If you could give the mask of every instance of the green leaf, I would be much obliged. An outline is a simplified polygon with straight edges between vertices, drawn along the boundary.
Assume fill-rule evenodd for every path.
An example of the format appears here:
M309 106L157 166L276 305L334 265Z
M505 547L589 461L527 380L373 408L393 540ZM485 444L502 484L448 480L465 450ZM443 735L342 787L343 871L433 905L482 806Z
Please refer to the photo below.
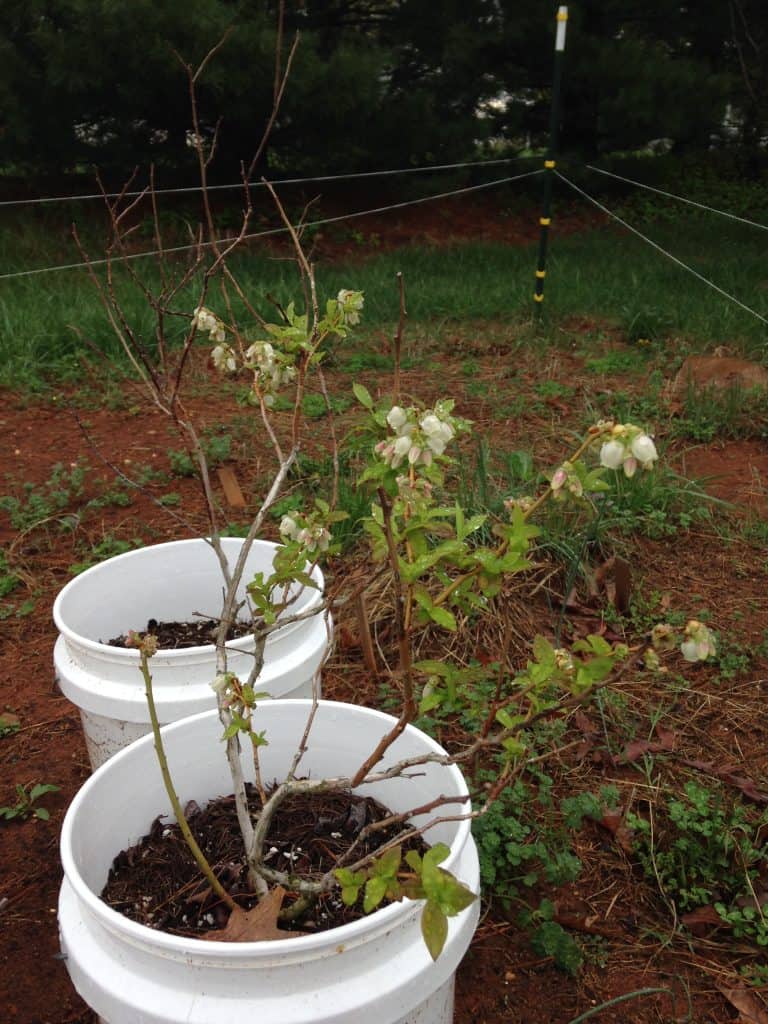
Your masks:
M29 800L32 802L44 795L51 792L57 792L61 789L58 785L52 784L37 784L31 788L29 795Z
M353 393L358 401L362 406L370 411L373 411L374 404L371 396L367 389L362 384L356 383L352 383L352 389Z
M518 714L514 715L504 708L500 708L496 713L496 721L506 729L511 729L515 728L525 721L525 716Z
M351 906L355 904L358 898L360 889L366 878L365 874L359 872L355 873L345 868L335 869L334 874L341 886L341 895L343 903L347 906Z
M387 886L387 880L385 877L375 876L366 881L363 909L365 913L369 913L379 905L386 894Z
M428 611L429 617L439 626L450 631L457 631L457 625L455 617L451 612L444 608L439 606L432 606Z
M422 660L414 663L413 668L419 672L429 675L434 675L445 678L451 675L455 670L454 666L446 663L435 660Z
M443 696L440 694L433 691L429 694L421 699L419 703L419 714L426 714L443 703Z
M433 961L437 959L444 947L448 932L448 924L447 917L435 903L427 901L422 912L421 923L422 936Z
M450 849L445 843L437 843L428 850L423 859L424 864L431 867L437 865L446 859L450 854Z
M477 896L466 886L447 871L439 869L444 881L440 905L444 913L448 916L454 916L466 909L476 900Z
M34 809L34 816L41 820L49 820L50 816L49 811L44 808L40 807Z
M388 850L377 859L372 866L372 870L375 875L384 878L394 878L400 866L402 855L402 848L398 845Z
M418 851L412 850L407 852L405 856L406 863L416 872L420 874L422 869L422 858Z

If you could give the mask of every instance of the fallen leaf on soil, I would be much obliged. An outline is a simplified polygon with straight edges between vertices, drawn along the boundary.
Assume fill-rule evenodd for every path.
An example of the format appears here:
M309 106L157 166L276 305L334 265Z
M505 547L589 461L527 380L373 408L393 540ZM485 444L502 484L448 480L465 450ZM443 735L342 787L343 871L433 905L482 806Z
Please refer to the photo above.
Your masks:
M683 759L682 763L687 766L712 775L737 788L749 799L757 803L768 803L768 793L759 789L754 780L735 774L733 767L729 765L718 768L713 763L695 759Z
M629 563L618 555L606 560L595 572L595 583L604 590L609 601L621 615L629 609L631 594L631 571Z
M726 924L713 905L706 905L698 908L682 916L681 921L694 936L701 937L710 933L713 928L723 928Z
M600 820L599 824L608 830L614 837L617 843L626 853L631 854L634 849L634 838L632 830L626 826L624 819L624 812L620 809L616 809L605 812Z
M554 921L565 928L589 934L595 934L610 938L619 938L623 934L621 929L608 925L600 920L600 915L587 913L560 908L556 903Z
M209 931L201 937L211 941L239 942L289 939L305 933L296 931L290 932L279 929L277 923L279 914L286 891L279 886L272 890L250 912L237 907L232 911L225 928Z
M675 748L677 737L673 731L660 727L656 727L656 740L636 740L627 744L618 760L627 763L631 763L637 760L645 753L671 752Z
M768 1024L768 1014L762 1002L756 994L743 986L736 988L729 988L718 985L718 989L721 993L741 1015L739 1019L740 1024Z

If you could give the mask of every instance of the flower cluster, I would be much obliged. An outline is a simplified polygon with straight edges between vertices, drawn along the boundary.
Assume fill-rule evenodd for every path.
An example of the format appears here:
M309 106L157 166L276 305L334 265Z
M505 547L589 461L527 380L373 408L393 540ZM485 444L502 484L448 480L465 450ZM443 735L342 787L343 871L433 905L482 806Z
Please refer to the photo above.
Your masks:
M432 410L421 412L415 407L404 408L397 405L392 407L386 417L386 422L394 432L395 437L390 437L376 445L375 450L390 467L396 468L405 462L413 466L421 465L430 466L434 456L442 456L448 443L453 439L460 427L459 421L451 415L452 402L437 402Z
M226 341L226 330L223 324L214 313L204 306L195 307L192 319L192 325L199 330L208 332L210 340L217 343L211 353L211 360L216 369L222 373L233 373L237 368L237 361L235 351Z
M313 521L311 517L305 517L294 513L290 515L286 514L282 517L279 528L281 535L285 541L295 541L304 546L308 553L321 552L327 551L330 545L331 537L329 530L319 522Z
M352 326L357 325L360 321L360 316L364 303L364 297L362 292L348 289L341 289L337 296L338 310L345 325Z
M704 661L716 654L716 647L714 638L710 630L702 623L696 620L690 620L686 625L684 633L685 638L681 645L681 653L688 662Z
M219 343L225 342L226 336L226 332L224 326L215 314L205 307L196 307L193 314L192 323L195 326L201 331L208 331L210 340Z
M234 373L237 368L236 356L232 347L225 343L215 346L211 353L211 360L215 368L222 373Z
M222 698L222 703L226 706L230 706L233 692L233 688L239 681L236 675L230 672L227 672L218 674L210 685L216 694Z
M707 626L697 620L689 620L684 630L683 639L680 643L680 652L685 659L690 662L704 661L716 655L716 644L714 636ZM660 667L658 652L669 652L677 647L679 635L673 626L667 623L662 623L654 626L650 633L652 646L643 654L646 667L655 671L667 671Z
M250 345L245 353L245 365L255 373L254 386L257 393L263 396L264 404L269 407L275 404L274 393L282 386L292 382L296 376L296 368L288 362L288 357L276 351L270 342L261 340Z
M600 462L603 467L615 470L622 468L626 477L632 477L639 466L644 469L651 469L658 456L654 441L642 429L632 424L615 424L610 429L610 439L603 443L600 450Z

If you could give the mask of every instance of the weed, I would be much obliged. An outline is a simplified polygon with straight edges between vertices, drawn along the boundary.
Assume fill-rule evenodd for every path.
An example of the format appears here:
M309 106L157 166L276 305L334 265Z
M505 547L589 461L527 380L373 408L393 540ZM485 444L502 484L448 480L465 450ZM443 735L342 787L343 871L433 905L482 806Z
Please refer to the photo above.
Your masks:
M156 499L158 504L164 507L176 507L180 505L181 501L181 495L177 492L169 492Z
M768 392L764 389L752 389L746 390L735 383L724 389L701 388L690 382L686 391L681 415L672 423L672 435L700 442L708 442L716 438L764 437L768 435Z
M93 508L98 508L107 506L120 507L127 507L131 505L133 500L131 492L117 479L97 497L93 499L88 503L88 507Z
M232 439L230 434L210 434L201 441L209 467L214 467L221 464L230 457ZM196 474L196 468L192 458L187 451L173 449L169 449L167 453L173 475L190 478Z
M18 784L16 786L16 801L15 805L4 806L0 807L0 819L9 820L18 819L25 819L31 816L41 820L48 820L51 814L45 807L35 806L37 800L49 793L59 791L60 787L53 784L42 784L38 783L31 787Z
M97 564L107 559L127 552L142 545L141 541L137 539L130 541L116 538L111 535L106 535L99 543L92 546L88 551L85 558L81 561L71 564L67 571L73 575L77 575Z
M20 727L20 722L17 716L9 712L0 714L0 739L13 735L19 731Z
M637 835L636 855L647 876L655 880L667 900L673 901L679 910L687 910L706 905L714 905L721 918L732 927L735 935L751 939L761 945L768 945L768 925L759 906L755 904L753 882L768 859L761 836L768 824L768 811L759 814L717 786L710 788L689 781L684 788L684 795L668 798L664 804L641 815L633 813L627 814L627 824Z
M376 370L391 371L392 367L392 358L377 352L368 352L358 351L348 356L344 361L342 367L343 371L350 374L356 374L368 370Z
M630 479L615 473L608 482L609 488L601 499L602 513L600 524L604 531L614 530L627 534L643 535L653 538L667 537L711 518L711 506L716 505L724 506L728 504L710 496L696 483L663 466L653 473L638 472Z
M166 473L149 464L137 464L132 467L132 479L138 486L143 487L153 484L164 484L168 482L169 478Z
M594 374L609 375L625 374L630 375L644 373L646 366L646 357L642 348L610 350L602 355L587 359L585 365L586 369Z
M643 306L639 308L628 307L622 310L622 326L629 342L638 344L659 341L666 337L673 328L673 321L668 312L662 308Z
M16 588L19 582L18 577L10 570L5 553L0 550L0 599L4 598Z
M473 823L473 832L478 849L483 887L506 904L513 902L527 904L526 893L541 883L557 886L573 881L580 875L581 863L572 848L572 834L581 828L585 819L599 819L618 802L618 793L613 786L603 787L599 794L583 793L563 800L557 811L551 798L552 779L538 773L536 790L519 779L503 791L484 816ZM582 962L580 946L554 919L554 906L547 900L542 900L535 909L527 905L519 918L521 926L529 930L532 947L543 955L553 957L557 965L573 974ZM537 739L545 744L551 740L537 734Z
M631 394L621 390L613 390L607 395L593 396L586 406L586 422L590 424L602 419L614 419L620 422L632 422L651 423L659 419L662 392L665 382L663 374L660 370L654 370L648 375L641 393ZM613 372L606 369L604 373ZM600 359L591 362L599 363Z
M714 659L720 680L728 680L746 675L757 658L768 657L768 631L766 631L761 642L753 646L748 647L727 637L716 635L716 654Z
M556 909L551 901L546 899L541 901L538 908L534 911L521 915L520 924L529 929L531 946L540 955L552 958L556 966L572 975L576 974L584 959L580 945L554 918Z
M557 380L549 379L536 384L534 390L538 397L545 399L560 399L573 397L574 391L573 387Z
M13 528L20 532L29 531L45 522L58 517L72 506L75 500L82 497L88 465L85 461L81 460L67 468L61 463L55 464L47 481L39 485L28 482L22 483L16 494L0 496L0 508L7 512ZM60 519L61 525L67 525L66 519Z
M332 414L338 414L347 410L353 403L353 399L344 395L335 396L331 395L327 404L324 395L317 393L307 393L302 400L302 411L308 419L319 419L325 417L329 413L328 403Z

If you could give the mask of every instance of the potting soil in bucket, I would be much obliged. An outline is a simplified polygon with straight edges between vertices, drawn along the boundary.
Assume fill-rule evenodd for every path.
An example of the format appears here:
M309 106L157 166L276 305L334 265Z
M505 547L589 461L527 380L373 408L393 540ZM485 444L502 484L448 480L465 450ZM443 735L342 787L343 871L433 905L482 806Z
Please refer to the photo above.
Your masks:
M251 1021L261 1024L452 1024L454 974L475 930L479 914L479 900L450 921L445 949L433 963L420 934L421 903L407 900L391 904L359 920L331 930L278 941L218 943L156 931L120 915L99 898L115 855L145 835L156 816L172 817L150 736L143 738L107 761L85 784L69 807L62 831L61 850L65 876L59 902L59 924L66 967L79 994L107 1024L228 1024ZM301 765L302 773L315 779L352 773L394 723L393 717L370 709L324 701L319 706ZM182 804L193 798L199 805L231 791L231 779L220 741L221 725L214 711L167 726L162 732L170 767ZM457 767L428 763L408 776L359 787L356 793L374 798L397 813L428 804L440 795L457 801L440 808L440 816L461 816L470 810L465 783ZM253 728L264 730L269 743L259 751L264 777L284 778L307 723L310 701L276 700L258 704ZM479 885L478 858L467 819L436 824L425 833L426 842L448 844L451 854L442 864L476 893ZM444 752L434 741L410 725L387 753L382 768L404 758ZM242 762L247 778L253 778L251 753L243 749ZM425 825L430 815L412 820Z
M151 731L138 650L113 646L107 642L132 630L143 632L150 617L163 621L191 621L199 615L214 618L222 603L223 580L217 556L206 540L195 539L150 546L109 559L73 579L57 596L52 613L60 635L54 649L54 667L60 690L79 707L91 766L95 768L132 741ZM319 613L289 624L267 637L265 663L256 688L274 697L309 697L319 682L319 672L331 640L331 617ZM211 684L216 674L214 644L160 651L149 662L158 717L162 725L216 706ZM245 598L245 587L258 571L269 575L277 545L256 540L249 553L238 597ZM228 670L246 679L253 664L253 637L248 635L228 642ZM317 566L311 571L318 588L301 588L287 615L305 614L322 605L323 575ZM234 567L243 543L239 538L224 538L221 542L230 568Z

